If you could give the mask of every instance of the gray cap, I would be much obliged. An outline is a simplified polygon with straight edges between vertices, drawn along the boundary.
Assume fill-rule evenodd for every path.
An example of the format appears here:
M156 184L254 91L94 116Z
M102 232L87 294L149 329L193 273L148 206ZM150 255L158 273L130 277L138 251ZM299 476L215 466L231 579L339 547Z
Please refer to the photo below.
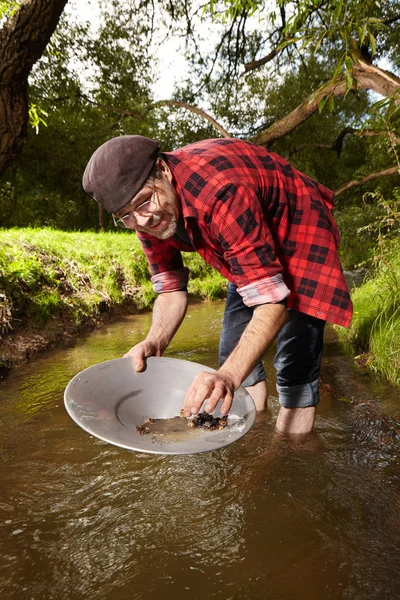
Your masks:
M116 212L128 203L139 191L148 177L158 156L160 146L155 140L137 135L126 135L110 139L98 148L91 157L86 167L83 177L83 187L107 212Z

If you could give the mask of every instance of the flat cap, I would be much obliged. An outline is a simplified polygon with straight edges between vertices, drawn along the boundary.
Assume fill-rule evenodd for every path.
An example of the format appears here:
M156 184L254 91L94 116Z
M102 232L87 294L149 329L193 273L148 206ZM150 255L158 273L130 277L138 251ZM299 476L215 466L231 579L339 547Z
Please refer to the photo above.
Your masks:
M83 177L83 188L89 194L106 210L110 212L116 212L128 203L139 191L148 177L158 156L160 146L155 140L137 135L126 135L113 138L101 145L92 155L86 167Z

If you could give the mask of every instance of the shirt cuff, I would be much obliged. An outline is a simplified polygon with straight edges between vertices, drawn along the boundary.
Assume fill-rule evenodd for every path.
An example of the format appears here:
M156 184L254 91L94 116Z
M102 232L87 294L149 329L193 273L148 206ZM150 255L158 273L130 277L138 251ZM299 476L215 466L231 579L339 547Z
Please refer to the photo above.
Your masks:
M186 291L189 275L189 270L186 266L178 269L160 273L151 278L154 292L158 294L166 292L179 291Z
M264 278L252 283L237 289L238 292L241 296L245 305L249 307L269 303L276 303L281 301L288 296L290 292L283 280L283 276L280 273L272 277Z

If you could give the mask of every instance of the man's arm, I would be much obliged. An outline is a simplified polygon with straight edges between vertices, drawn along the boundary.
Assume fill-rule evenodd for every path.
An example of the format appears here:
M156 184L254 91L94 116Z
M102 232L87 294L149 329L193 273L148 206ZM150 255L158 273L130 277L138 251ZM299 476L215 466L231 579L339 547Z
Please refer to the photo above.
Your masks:
M188 390L185 398L183 407L185 416L198 413L204 401L208 399L205 408L207 412L212 412L220 400L222 400L221 413L227 414L231 406L234 392L241 384L270 346L287 320L287 308L281 304L263 304L255 308L252 319L244 331L236 347L221 368L215 373L202 372L197 375Z
M152 325L145 339L130 349L126 356L133 357L134 366L135 370L139 372L144 370L146 365L146 359L150 356L161 356L169 344L181 324L186 313L187 305L187 292L183 291L176 291L160 294L157 298L153 306Z

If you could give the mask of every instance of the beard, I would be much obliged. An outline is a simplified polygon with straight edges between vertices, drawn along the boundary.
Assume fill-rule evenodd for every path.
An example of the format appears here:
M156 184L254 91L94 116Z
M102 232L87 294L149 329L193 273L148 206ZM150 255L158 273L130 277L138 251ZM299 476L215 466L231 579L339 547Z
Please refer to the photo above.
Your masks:
M169 221L166 224L165 228L158 231L148 232L153 235L159 239L164 240L169 238L176 234L177 226L177 220L174 214L167 213Z
M177 230L177 220L175 216L176 215L170 215L170 220L165 230L160 232L159 233L158 238L163 240L171 237L174 236Z
M159 239L163 240L167 239L171 237L176 234L177 228L177 219L175 214L165 211L160 214L154 214L149 222L146 227L136 227L137 230L147 233ZM164 226L158 230L154 228L160 224L162 220L166 220Z

